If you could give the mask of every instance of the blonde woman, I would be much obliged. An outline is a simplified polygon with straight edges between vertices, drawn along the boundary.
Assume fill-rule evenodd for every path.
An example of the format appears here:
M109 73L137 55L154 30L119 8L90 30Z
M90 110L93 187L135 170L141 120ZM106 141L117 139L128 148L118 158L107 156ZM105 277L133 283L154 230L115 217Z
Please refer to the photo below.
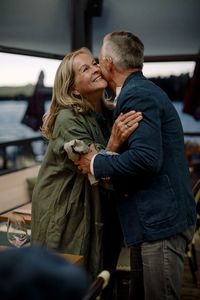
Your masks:
M125 115L120 115L112 128L112 122L113 105L103 98L103 93L108 84L102 77L100 68L95 61L90 51L86 47L67 55L62 61L56 73L50 110L44 117L43 125L41 129L43 134L49 141L47 150L41 166L36 185L34 189L32 201L32 228L31 243L77 255L84 255L84 262L86 270L94 277L104 268L114 268L116 263L122 239L121 230L115 210L115 205L112 193L101 186L101 181L95 186L90 184L87 175L83 175L68 157L64 149L64 144L75 139L83 141L87 145L94 143L97 149L105 148L107 143L107 149L111 151L118 151L120 146L137 127L139 122L142 118L141 113L131 112ZM110 139L109 138L112 129L112 133Z

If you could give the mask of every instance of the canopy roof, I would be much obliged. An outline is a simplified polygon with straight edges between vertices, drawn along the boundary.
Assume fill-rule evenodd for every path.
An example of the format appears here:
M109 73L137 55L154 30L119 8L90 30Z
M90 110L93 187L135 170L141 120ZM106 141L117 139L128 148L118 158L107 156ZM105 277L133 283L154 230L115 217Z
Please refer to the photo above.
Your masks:
M119 30L126 30L131 31L140 37L144 43L145 47L145 56L178 55L192 54L196 55L200 49L200 28L199 24L200 16L200 0L194 0L103 0L36 0L32 1L28 0L0 0L0 7L1 16L0 21L0 39L1 51L6 51L7 47L40 52L63 56L75 48L83 45L90 47L96 57L98 57L102 41L104 35L112 31Z

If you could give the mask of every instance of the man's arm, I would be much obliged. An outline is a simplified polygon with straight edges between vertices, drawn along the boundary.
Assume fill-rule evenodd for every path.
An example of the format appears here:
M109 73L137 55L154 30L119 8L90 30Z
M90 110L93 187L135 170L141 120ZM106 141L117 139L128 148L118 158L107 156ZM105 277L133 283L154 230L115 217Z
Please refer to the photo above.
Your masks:
M160 169L162 162L162 145L161 122L158 109L155 102L150 100L140 107L139 106L139 110L143 112L143 119L140 124L136 131L128 137L128 146L126 151L119 155L109 155L99 154L95 156L94 163L94 174L96 179L107 177L129 175L148 174L157 173ZM87 171L90 171L90 165L91 159L95 153L93 151L87 159ZM86 168L80 163L79 168L85 172L86 172ZM134 100L136 105L138 103Z
M134 103L134 108L143 112L143 119L137 129L128 139L126 150L118 156L112 155L106 155L100 154L95 157L94 162L94 174L96 179L99 179L103 177L108 177L130 175L149 175L158 173L161 167L163 158L162 137L162 133L160 112L156 102L152 99L144 100L146 99L134 99L132 102L131 99L127 101L126 108L133 108L131 103Z
M94 175L93 166L93 161L94 157L98 154L98 152L93 144L90 145L91 152L90 152L86 154L81 155L81 157L78 162L77 160L75 163L75 165L77 165L79 170L81 170L83 174L90 173L93 175ZM91 163L92 161L92 165Z
M137 112L133 110L132 110L125 114L121 113L117 119L116 120L113 126L110 138L106 147L106 150L109 151L109 156L111 152L117 152L119 151L121 146L134 131L135 131L143 117L141 112ZM93 166L94 155L98 153L93 144L90 145L91 152L87 154L81 155L81 156L80 160L75 163L82 172L83 174L90 173L94 175Z

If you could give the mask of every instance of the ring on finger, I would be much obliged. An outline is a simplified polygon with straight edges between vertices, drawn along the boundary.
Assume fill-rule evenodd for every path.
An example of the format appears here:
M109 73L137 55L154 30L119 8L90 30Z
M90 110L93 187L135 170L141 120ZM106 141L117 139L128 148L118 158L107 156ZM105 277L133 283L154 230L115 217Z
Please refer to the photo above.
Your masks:
M129 123L126 123L126 124L127 127L131 127L133 125Z

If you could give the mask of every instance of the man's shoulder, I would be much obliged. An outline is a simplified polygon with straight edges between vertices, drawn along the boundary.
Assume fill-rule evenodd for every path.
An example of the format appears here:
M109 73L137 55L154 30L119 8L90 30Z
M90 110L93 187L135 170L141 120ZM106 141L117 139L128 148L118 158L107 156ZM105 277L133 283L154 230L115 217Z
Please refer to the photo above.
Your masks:
M152 95L159 94L159 96L163 97L165 96L166 98L166 93L157 85L155 83L148 79L144 76L141 76L136 78L134 78L134 76L130 77L126 84L125 83L121 90L120 97L118 98L122 98L124 99L132 97L141 97L143 98Z
M148 93L149 93L150 86L148 82L148 80L137 80L131 79L121 90L121 92L119 96L119 99L124 99L124 100L131 97L139 97L143 96Z

